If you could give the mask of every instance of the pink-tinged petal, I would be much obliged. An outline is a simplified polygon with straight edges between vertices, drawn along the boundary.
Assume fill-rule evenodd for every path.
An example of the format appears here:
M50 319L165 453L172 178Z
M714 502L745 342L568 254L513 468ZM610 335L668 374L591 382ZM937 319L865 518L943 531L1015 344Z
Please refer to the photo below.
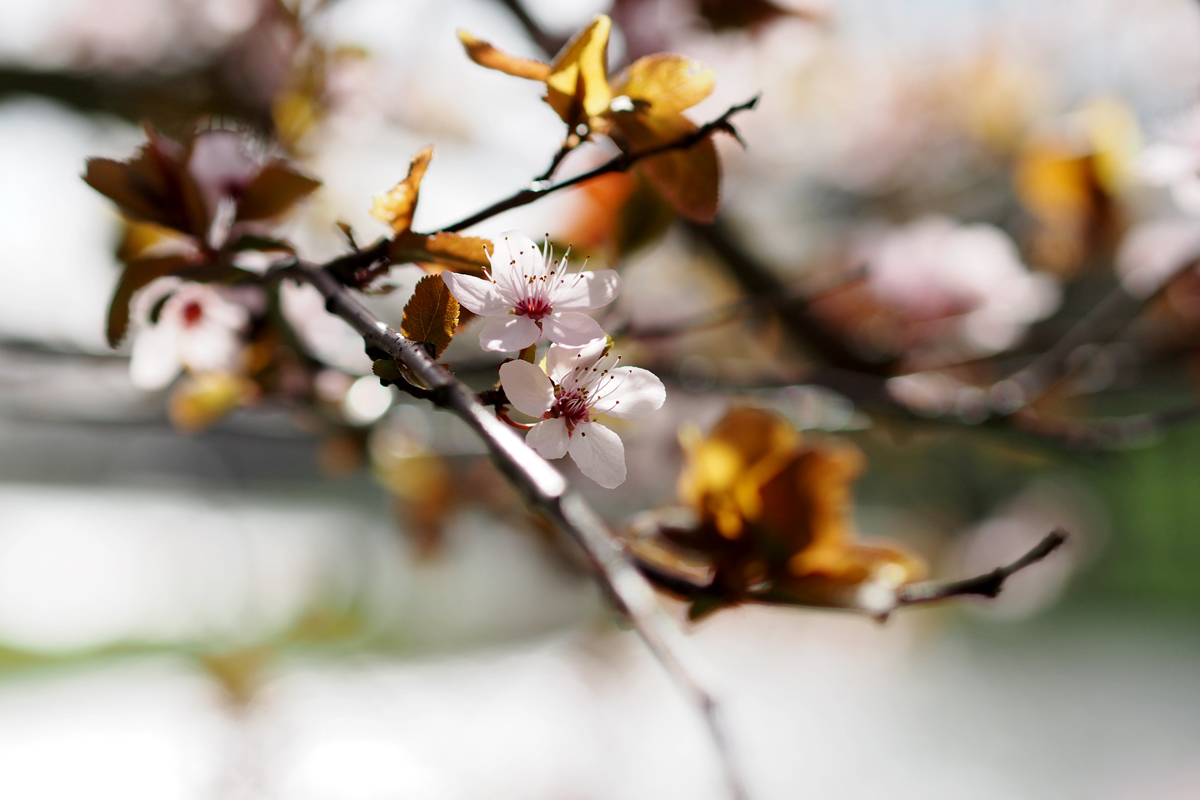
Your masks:
M567 452L570 437L564 420L556 418L539 422L527 434L526 443L545 459L555 459L563 457Z
M495 317L505 315L512 310L512 305L492 282L471 276L447 271L440 273L450 292L461 305L478 315Z
M562 312L553 314L543 319L543 329L547 338L551 341L571 347L580 347L596 341L605 339L606 334L596 321L584 314L577 312Z
M622 419L640 419L659 409L665 401L665 388L659 377L642 368L617 367L609 374L599 388L599 399L592 412Z
M236 332L211 322L203 322L181 331L179 345L179 358L188 370L194 372L234 372L239 365L243 347L241 336Z
M546 372L554 383L561 384L563 380L572 370L577 368L584 369L591 366L599 359L607 345L607 338L601 338L581 347L570 347L558 344L551 344L546 354Z
M614 270L599 270L592 272L584 272L577 275L565 275L558 279L558 285L551 287L551 304L555 311L588 311L608 305L619 295L622 285L620 276Z
M180 357L179 337L181 332L179 327L171 324L143 327L137 334L133 342L130 365L131 380L136 387L148 391L154 391L162 389L169 385L181 371L183 367Z
M480 343L484 350L496 352L508 352L521 350L535 343L541 338L542 332L535 322L527 317L509 315L491 320L480 332Z
M545 271L544 259L541 250L528 236L517 230L510 230L500 235L494 242L494 249L489 257L492 277L500 284L507 287L512 280L514 287L519 288L519 278L524 275L542 275Z
M623 443L617 435L605 426L595 423L583 423L577 426L570 437L568 449L571 456L583 474L605 488L615 488L625 480L626 474Z
M514 360L501 365L499 372L500 380L509 401L517 410L532 417L539 418L550 409L554 399L554 385L540 368L523 360Z

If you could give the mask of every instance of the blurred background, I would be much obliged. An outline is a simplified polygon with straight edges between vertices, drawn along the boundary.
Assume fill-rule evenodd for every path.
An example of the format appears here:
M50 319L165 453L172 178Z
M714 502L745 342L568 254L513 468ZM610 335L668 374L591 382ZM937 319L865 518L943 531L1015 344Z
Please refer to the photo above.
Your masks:
M0 8L0 795L15 798L412 800L723 797L716 758L701 723L633 635L618 628L575 553L534 522L457 420L378 387L357 338L304 289L284 293L289 323L325 368L312 379L319 405L270 398L197 425L171 391L144 392L130 383L128 350L106 346L103 319L117 278L122 222L112 205L80 180L86 157L127 158L142 141L141 120L177 136L205 117L253 131L325 183L286 223L286 234L314 261L343 252L342 220L366 243L387 230L370 216L371 198L401 179L418 147L435 144L414 227L432 231L507 195L544 171L563 134L538 85L481 69L466 58L454 32L462 27L516 55L544 58L599 11L613 15L612 68L654 51L681 52L716 69L717 91L688 114L699 123L762 91L759 108L735 120L747 147L722 136L723 212L714 229L684 224L638 180L619 175L494 218L470 231L486 237L517 227L622 270L625 288L609 318L630 361L655 370L669 387L666 407L648 421L625 425L630 480L607 493L562 466L614 524L675 501L680 425L711 426L734 401L774 407L811 437L852 443L866 455L854 519L863 537L901 543L948 579L985 571L1018 555L1058 524L1073 534L1066 549L1012 580L999 600L901 612L885 625L842 612L740 606L693 625L690 639L723 703L754 798L1178 799L1200 797L1200 429L1194 423L1200 348L1200 276L1183 266L1200 255L1200 7L1188 0L830 0L826 2L393 0L6 0ZM1024 417L996 421L980 409L985 390L1047 350L1114 291L1128 302L1065 356L1063 374ZM469 332L442 359L483 388L496 374ZM401 266L371 307L395 325L420 269ZM798 330L789 297L842 344L822 350ZM578 172L616 151L603 144L570 155L563 173Z

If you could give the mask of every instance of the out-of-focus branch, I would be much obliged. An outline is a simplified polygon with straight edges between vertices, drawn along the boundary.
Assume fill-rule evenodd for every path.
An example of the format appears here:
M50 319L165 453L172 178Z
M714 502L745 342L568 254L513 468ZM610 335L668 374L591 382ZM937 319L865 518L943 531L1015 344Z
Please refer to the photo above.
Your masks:
M18 95L31 95L49 98L82 112L112 114L136 123L149 119L160 125L189 125L197 118L209 116L228 116L260 125L264 130L270 127L269 113L263 108L245 103L227 86L219 68L214 63L168 74L158 72L106 73L38 70L11 64L0 67L0 99Z
M788 298L788 287L773 270L741 245L726 223L719 219L711 226L689 224L688 229L694 238L708 246L721 260L728 270L761 310L776 313L785 329L798 347L811 354L821 363L835 368L873 376L890 375L892 361L870 361L854 350L840 335L816 318L807 299L798 295L778 302L772 298Z
M519 0L498 0L519 22L536 45L547 55L555 55L566 43L567 39L549 34L532 17Z
M897 592L897 602L899 606L909 606L965 596L978 596L994 598L1001 592L1006 581L1014 574L1042 560L1059 548L1067 541L1067 533L1061 529L1056 529L1040 541L1037 545L1011 564L997 568L989 573L958 581L945 583L929 581L902 586Z
M553 184L544 181L540 181L459 221L443 227L442 231L457 232L486 220L505 211L526 205L552 193L584 183L607 174L627 171L642 160L671 151L687 149L719 131L738 137L730 119L740 112L752 109L757 105L761 95L756 95L749 100L731 107L718 117L677 140L649 149L633 153L622 152L605 163L583 173Z
M325 267L297 263L289 274L314 286L326 298L326 308L350 324L364 339L368 348L378 350L395 359L428 388L432 402L458 416L484 441L497 467L521 493L529 505L546 516L583 548L600 581L656 658L704 716L726 769L733 795L738 798L746 796L742 782L733 762L716 701L694 676L681 655L682 644L671 621L665 616L649 583L637 569L623 544L577 492L572 491L563 475L527 445L519 435L488 410L473 393L442 366L420 345L387 326L355 299L347 288Z

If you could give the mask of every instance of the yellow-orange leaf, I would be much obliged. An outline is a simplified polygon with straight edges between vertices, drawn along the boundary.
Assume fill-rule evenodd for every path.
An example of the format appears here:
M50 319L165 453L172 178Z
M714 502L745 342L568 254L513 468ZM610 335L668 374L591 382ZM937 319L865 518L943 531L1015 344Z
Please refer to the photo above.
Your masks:
M920 577L923 567L919 560L899 549L855 541L851 485L863 469L863 459L856 447L827 440L808 444L785 419L765 410L743 407L730 410L708 437L690 436L685 441L686 465L680 479L679 494L695 521L657 526L666 541L707 559L715 571L708 588L694 597L691 615L696 618L723 606L752 601L848 608L884 615L895 606L895 589Z
M477 237L467 237L452 233L419 234L407 231L394 237L390 247L390 256L392 263L418 263L433 264L456 271L481 277L485 266L489 263L488 255L494 247L489 240Z
M433 154L433 146L425 146L412 159L407 177L386 194L375 197L371 215L389 225L397 235L410 230L418 199L420 184Z
M256 386L245 378L227 373L202 373L191 377L177 386L168 403L168 415L174 427L186 433L198 433L218 421L240 406L252 401L257 391Z
M584 122L587 118L600 115L607 111L613 97L607 78L606 52L611 26L610 17L600 14L590 25L575 36L555 58L547 78L547 101L565 123L571 126Z
M671 150L639 162L638 166L681 216L698 223L712 223L719 209L720 169L715 147L710 136L685 150ZM624 139L628 150L633 153L644 152L679 140L696 130L696 126L683 116L652 117L635 112L613 114L613 119Z
M451 294L440 275L429 275L419 280L413 295L404 309L401 333L411 340L432 345L435 358L439 357L451 341L458 323L459 304Z
M479 65L518 77L544 82L548 79L551 73L551 67L543 62L511 55L499 50L489 43L476 38L466 31L459 29L458 35L465 48L469 58Z
M664 116L677 114L697 104L713 91L716 72L700 63L677 54L661 53L640 58L627 68L613 83L612 91L615 96L629 96L639 111L654 116Z

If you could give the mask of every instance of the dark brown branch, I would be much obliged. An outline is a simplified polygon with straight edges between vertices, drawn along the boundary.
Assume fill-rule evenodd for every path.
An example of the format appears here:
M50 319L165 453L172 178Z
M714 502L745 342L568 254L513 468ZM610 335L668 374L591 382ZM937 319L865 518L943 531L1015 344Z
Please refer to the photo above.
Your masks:
M958 581L945 583L930 581L911 584L901 587L897 592L897 605L908 606L966 596L979 596L991 598L998 596L1007 580L1014 574L1044 559L1067 541L1067 533L1061 529L1056 529L1029 551L1012 563L982 575Z
M703 715L725 765L733 796L745 797L743 785L731 757L719 711L713 697L692 675L681 655L683 643L659 605L654 590L638 570L623 544L577 492L571 490L562 474L529 447L521 437L489 411L470 390L433 359L426 349L387 326L355 299L341 281L326 268L298 263L289 271L292 276L310 283L325 297L327 310L345 320L364 338L366 345L395 359L428 388L432 402L458 416L485 442L496 466L520 492L530 506L540 512L582 547L599 580L655 657Z
M756 95L749 100L731 107L719 117L703 125L680 139L636 153L621 153L598 167L554 184L538 182L459 221L444 227L442 231L457 232L477 224L505 211L524 206L552 193L584 183L604 175L627 171L641 160L675 150L685 150L719 131L738 136L729 119L741 112L752 109L757 105L761 95Z

